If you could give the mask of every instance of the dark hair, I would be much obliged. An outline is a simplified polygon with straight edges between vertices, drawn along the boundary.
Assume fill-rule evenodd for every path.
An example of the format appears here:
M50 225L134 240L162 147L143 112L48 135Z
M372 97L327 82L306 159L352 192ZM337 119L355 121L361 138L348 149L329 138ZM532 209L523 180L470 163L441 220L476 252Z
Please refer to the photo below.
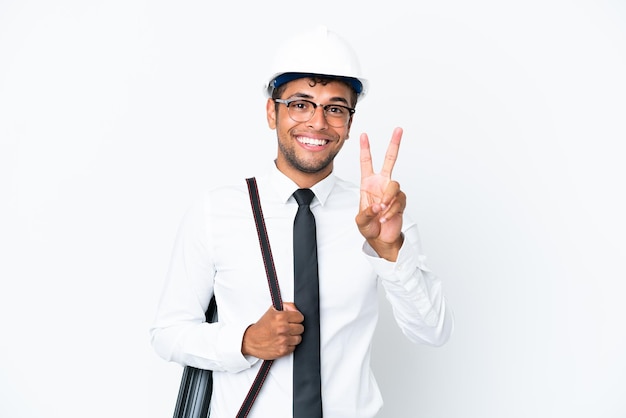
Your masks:
M331 82L339 82L345 85L350 88L351 94L350 99L352 108L356 106L358 95L353 86L348 82L343 79L330 76L318 76L316 75L314 76L305 77L309 80L309 86L313 87L318 83L324 86ZM276 99L281 97L288 83L285 83L281 85L272 91L272 99ZM275 104L278 106L278 103Z

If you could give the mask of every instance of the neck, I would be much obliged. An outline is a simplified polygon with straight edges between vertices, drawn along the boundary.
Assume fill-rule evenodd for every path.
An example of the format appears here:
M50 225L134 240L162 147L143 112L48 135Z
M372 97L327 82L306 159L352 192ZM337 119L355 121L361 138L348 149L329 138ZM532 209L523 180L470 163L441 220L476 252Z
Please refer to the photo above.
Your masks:
M287 164L281 164L280 160L275 160L275 164L279 171L286 175L289 178L300 188L310 188L329 176L332 172L332 165L331 165L320 171L311 173L300 170Z

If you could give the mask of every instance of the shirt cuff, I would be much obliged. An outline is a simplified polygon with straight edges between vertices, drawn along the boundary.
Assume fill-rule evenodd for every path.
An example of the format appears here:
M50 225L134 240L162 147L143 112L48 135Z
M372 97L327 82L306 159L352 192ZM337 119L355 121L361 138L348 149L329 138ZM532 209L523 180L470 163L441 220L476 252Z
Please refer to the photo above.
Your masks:
M397 259L394 263L379 256L371 246L366 241L363 246L363 250L377 275L383 279L401 284L405 284L410 281L417 269L428 271L425 265L424 257L419 255L418 250L405 238L403 244L399 251Z
M218 341L218 350L219 356L222 360L223 367L226 371L235 373L249 368L255 364L259 359L252 356L244 356L241 351L243 336L250 324L231 324L220 329Z

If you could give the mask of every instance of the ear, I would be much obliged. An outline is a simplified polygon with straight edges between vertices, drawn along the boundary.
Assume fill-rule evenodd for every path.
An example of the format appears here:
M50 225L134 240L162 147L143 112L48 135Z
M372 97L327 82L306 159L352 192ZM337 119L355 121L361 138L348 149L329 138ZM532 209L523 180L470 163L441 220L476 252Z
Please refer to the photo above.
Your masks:
M275 103L270 97L267 101L266 106L266 115L269 128L273 130L276 129L276 108Z

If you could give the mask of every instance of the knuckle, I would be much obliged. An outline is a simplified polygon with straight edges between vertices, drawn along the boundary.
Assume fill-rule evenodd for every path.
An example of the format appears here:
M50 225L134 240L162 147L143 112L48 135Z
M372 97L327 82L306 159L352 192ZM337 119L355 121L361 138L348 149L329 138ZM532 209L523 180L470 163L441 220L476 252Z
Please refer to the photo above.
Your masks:
M286 326L285 325L281 325L277 327L275 331L277 336L282 339L288 332L288 330Z

